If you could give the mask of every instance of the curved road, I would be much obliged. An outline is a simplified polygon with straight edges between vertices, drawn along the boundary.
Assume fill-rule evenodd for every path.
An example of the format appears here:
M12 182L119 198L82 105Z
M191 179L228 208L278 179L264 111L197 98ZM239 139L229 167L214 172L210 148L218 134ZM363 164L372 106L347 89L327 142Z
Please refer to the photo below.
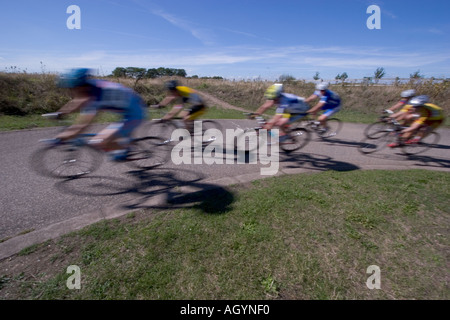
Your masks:
M261 164L259 160L252 164L238 163L231 150L233 163L215 164L207 164L205 159L197 158L197 163L176 165L171 161L161 167L144 173L132 171L125 164L115 164L105 160L100 169L89 176L74 180L62 181L39 176L29 168L29 160L31 153L37 149L39 139L52 137L57 129L51 128L0 133L1 166L0 173L1 184L0 193L0 259L7 257L32 244L45 241L101 220L120 216L127 212L144 208L172 208L178 206L192 205L194 200L184 195L197 191L219 188L226 192L226 186L267 177L261 174L261 168L268 168L270 164ZM438 129L441 136L438 146L420 155L408 157L397 150L386 150L370 155L363 155L356 150L363 136L362 132L366 125L345 123L342 132L332 140L322 141L313 135L313 140L304 148L289 155L280 152L279 166L274 167L278 175L329 170L347 171L362 169L398 169L417 168L450 171L450 129ZM220 120L224 129L231 129L251 127L256 123L249 120Z

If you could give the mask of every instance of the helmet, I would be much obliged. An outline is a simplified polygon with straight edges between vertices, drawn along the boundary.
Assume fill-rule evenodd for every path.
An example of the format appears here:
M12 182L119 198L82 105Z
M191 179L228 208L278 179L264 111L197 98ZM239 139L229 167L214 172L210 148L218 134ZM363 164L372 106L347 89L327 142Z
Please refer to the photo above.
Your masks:
M73 88L81 86L86 85L88 84L87 80L90 75L90 69L85 68L81 68L79 69L73 69L59 77L58 85L63 88Z
M401 93L401 97L404 98L411 98L415 96L416 95L416 91L413 89L409 89L411 90L406 90L402 92Z
M172 80L165 83L166 90L167 89L168 90L175 90L178 85L179 87L179 84L177 80Z
M408 103L414 107L418 107L422 106L427 103L429 102L429 97L425 95L420 95L422 96L417 96L413 98Z
M283 85L278 83L277 83L275 84L274 84L267 89L265 93L265 97L269 100L273 100L279 97L283 91Z
M318 83L316 86L316 90L327 90L329 86L330 85L326 82L321 82L323 83Z

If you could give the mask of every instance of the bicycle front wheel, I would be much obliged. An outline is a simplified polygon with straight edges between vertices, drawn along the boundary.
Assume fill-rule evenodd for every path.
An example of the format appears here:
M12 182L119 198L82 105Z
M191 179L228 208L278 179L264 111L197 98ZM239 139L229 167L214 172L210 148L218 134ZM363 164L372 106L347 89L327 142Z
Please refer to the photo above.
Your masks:
M431 132L417 143L413 144L410 144L402 146L402 152L407 155L414 155L422 153L426 151L436 145L440 138L439 134L435 132Z
M100 166L103 160L103 157L101 152L88 145L78 146L70 144L62 144L64 145L51 146L47 146L38 150L31 155L31 166L34 171L41 175L48 177L66 179L76 178L96 171Z
M133 167L144 170L146 170L160 166L167 162L170 153L171 147L164 139L157 137L143 137L132 141L130 151L126 163Z
M384 121L377 121L367 126L364 131L364 134L367 138L376 139L383 135L384 132L394 128L395 127L391 124Z
M323 139L332 138L336 136L341 130L343 126L343 124L341 120L336 118L332 118L327 120L327 130L323 131L316 131L319 136Z
M310 140L310 132L307 130L303 128L294 128L289 134L289 138L288 138L284 141L280 143L280 147L283 151L287 152L291 152L303 148Z
M391 143L396 142L398 137L397 132L387 131L380 131L376 134L377 138L370 138L366 137L360 142L358 147L358 151L364 154L369 154L378 151L380 151L386 147Z

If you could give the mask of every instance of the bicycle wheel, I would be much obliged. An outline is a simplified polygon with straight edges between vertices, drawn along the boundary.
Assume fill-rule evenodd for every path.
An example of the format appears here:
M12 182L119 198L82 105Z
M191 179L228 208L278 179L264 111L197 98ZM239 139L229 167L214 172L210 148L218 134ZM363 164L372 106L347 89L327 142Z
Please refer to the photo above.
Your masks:
M383 133L384 131L388 131L389 129L393 129L394 127L393 125L387 122L383 121L377 121L367 126L364 131L364 135L368 138L375 139L379 138L379 135Z
M332 118L327 120L327 128L329 128L325 131L316 130L318 131L316 131L319 136L323 139L331 138L335 136L339 133L342 128L343 124L342 121L336 118Z
M359 144L357 150L364 154L369 154L384 149L389 144L397 140L397 133L390 131L381 131L376 134L377 138L371 138L365 137Z
M248 152L252 151L257 149L258 145L259 137L259 129L255 128L251 129L247 129L242 132L242 133L235 137L234 146L235 150L238 150Z
M37 173L47 177L67 179L79 177L96 171L100 166L103 160L103 157L101 152L88 145L78 146L69 143L55 146L47 146L34 152L31 157L31 167Z
M422 153L426 151L436 145L440 138L439 134L435 132L431 132L424 138L422 138L420 142L414 144L410 144L402 146L402 152L407 155L414 155Z
M222 126L218 122L211 120L197 120L201 122L202 131L200 136L195 129L195 122L194 125L194 133L193 137L194 139L194 143L201 143L203 147L215 142L223 142L223 136ZM220 138L222 141L219 141Z
M131 149L127 158L126 163L133 167L145 170L157 167L162 165L167 162L170 153L171 147L164 139L157 137L144 137L137 139L133 140L131 144Z
M175 124L170 121L161 122L157 120L153 120L145 123L139 131L139 137L157 137L161 138L164 143L171 143L171 138L172 132L177 128Z
M309 131L303 128L295 128L289 132L289 138L281 143L280 142L280 147L283 151L287 152L291 152L302 148L310 141L310 137L311 135Z

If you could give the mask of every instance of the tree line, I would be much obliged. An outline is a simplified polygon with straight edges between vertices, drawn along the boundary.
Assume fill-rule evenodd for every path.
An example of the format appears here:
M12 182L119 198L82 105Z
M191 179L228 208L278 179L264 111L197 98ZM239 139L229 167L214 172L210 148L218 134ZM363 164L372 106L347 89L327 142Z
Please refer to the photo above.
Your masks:
M135 67L116 67L112 72L112 76L117 77L121 77L138 79L147 78L157 78L165 76L173 76L186 77L187 73L184 69L168 68L161 67L157 68L150 68L150 69Z

